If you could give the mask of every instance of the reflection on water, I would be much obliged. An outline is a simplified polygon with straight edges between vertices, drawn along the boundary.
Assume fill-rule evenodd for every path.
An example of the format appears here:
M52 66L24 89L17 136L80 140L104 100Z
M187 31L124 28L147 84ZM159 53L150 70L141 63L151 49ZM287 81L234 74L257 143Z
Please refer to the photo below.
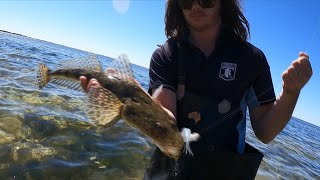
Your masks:
M90 124L82 109L84 94L64 89L58 88L52 85L39 92L35 84L37 63L41 62L53 67L61 60L86 56L87 52L77 50L34 39L12 35L0 32L0 162L0 179L142 179L144 171L148 164L152 152L155 146L146 138L136 130L130 127L121 121L112 127L97 133L95 127ZM320 173L319 156L320 143L319 128L297 119L292 119L283 133L279 136L269 145L265 145L256 140L248 122L247 141L262 151L265 157L259 169L257 179L316 179ZM133 65L134 75L145 89L148 83L148 74L147 69ZM97 56L105 68L110 62L110 58L102 56Z

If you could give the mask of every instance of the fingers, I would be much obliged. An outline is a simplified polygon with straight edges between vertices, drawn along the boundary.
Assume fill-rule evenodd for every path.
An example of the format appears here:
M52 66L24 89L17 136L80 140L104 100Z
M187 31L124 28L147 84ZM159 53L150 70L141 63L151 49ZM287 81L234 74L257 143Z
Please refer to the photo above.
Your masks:
M299 51L299 57L307 57L305 58L309 59L309 57L307 53L301 51L300 53Z
M309 56L305 53L300 51L299 56L296 60L292 62L291 66L282 74L283 84L283 88L288 91L295 92L299 92L306 83L308 82L312 75L312 68L309 60Z
M300 52L299 55L298 59L293 62L292 65L297 72L302 81L306 83L311 77L312 75L313 74L311 65L309 60L309 56L302 52Z
M309 56L305 53L304 52L300 52L299 55L298 59L297 60L303 67L303 68L306 73L306 74L311 76L313 72L312 73L312 68L309 60Z
M87 89L88 83L87 78L84 76L80 76L79 80L80 80L81 85L84 91L87 93Z
M93 79L90 80L87 87L88 89L92 87L96 87L101 85L100 84L97 80L93 78Z
M79 80L80 80L81 85L84 91L87 93L88 91L91 87L100 86L100 85L96 79L92 79L88 82L87 78L84 76L80 76Z
M299 56L298 60L304 70L304 74L308 76L309 77L311 77L313 73L311 64L309 60L309 56L307 55L305 56Z
M283 72L282 76L283 82L283 89L287 91L291 91L293 88L292 86L294 85L294 81L293 80L290 76L289 74L289 70L285 70L287 71Z
M294 81L299 82L301 82L301 77L298 75L301 74L301 66L298 64L292 64L288 69L288 74L290 78Z

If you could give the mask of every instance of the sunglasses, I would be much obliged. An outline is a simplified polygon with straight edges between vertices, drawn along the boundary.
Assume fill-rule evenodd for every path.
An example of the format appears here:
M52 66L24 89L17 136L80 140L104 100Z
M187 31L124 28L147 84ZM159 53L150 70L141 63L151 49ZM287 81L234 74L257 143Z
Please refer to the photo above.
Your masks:
M216 0L197 0L198 4L203 8L211 8L215 6L215 4ZM195 0L177 0L180 7L180 8L185 9L191 9Z

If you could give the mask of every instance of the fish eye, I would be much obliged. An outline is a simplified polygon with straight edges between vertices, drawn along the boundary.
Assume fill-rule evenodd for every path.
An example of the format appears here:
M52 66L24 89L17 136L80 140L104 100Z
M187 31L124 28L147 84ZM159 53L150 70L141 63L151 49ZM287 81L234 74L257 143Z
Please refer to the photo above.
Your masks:
M131 100L135 103L140 104L140 101L136 98L135 97L131 97Z
M160 129L164 127L160 124L162 123L157 122L159 123L156 123L156 127Z

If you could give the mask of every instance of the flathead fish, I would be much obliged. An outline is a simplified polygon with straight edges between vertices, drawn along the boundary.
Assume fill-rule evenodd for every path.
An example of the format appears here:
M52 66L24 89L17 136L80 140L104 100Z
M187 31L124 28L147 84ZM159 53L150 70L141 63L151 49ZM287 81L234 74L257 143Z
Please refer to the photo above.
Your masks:
M82 59L67 61L55 70L51 70L44 64L39 64L38 79L38 85L40 90L50 82L58 85L77 90L81 89L79 81L79 76L85 76L88 80L95 78L102 86L90 88L87 93L87 99L85 111L88 117L96 125L103 128L111 126L121 119L131 126L140 130L145 136L149 137L156 146L164 153L168 156L174 159L178 159L184 146L186 151L192 154L189 144L189 142L197 139L198 135L191 134L190 130L185 129L180 133L173 118L164 110L162 106L152 99L150 95L144 91L140 85L133 77L129 61L126 55L120 55L116 60L115 70L103 72L99 61L93 57Z

